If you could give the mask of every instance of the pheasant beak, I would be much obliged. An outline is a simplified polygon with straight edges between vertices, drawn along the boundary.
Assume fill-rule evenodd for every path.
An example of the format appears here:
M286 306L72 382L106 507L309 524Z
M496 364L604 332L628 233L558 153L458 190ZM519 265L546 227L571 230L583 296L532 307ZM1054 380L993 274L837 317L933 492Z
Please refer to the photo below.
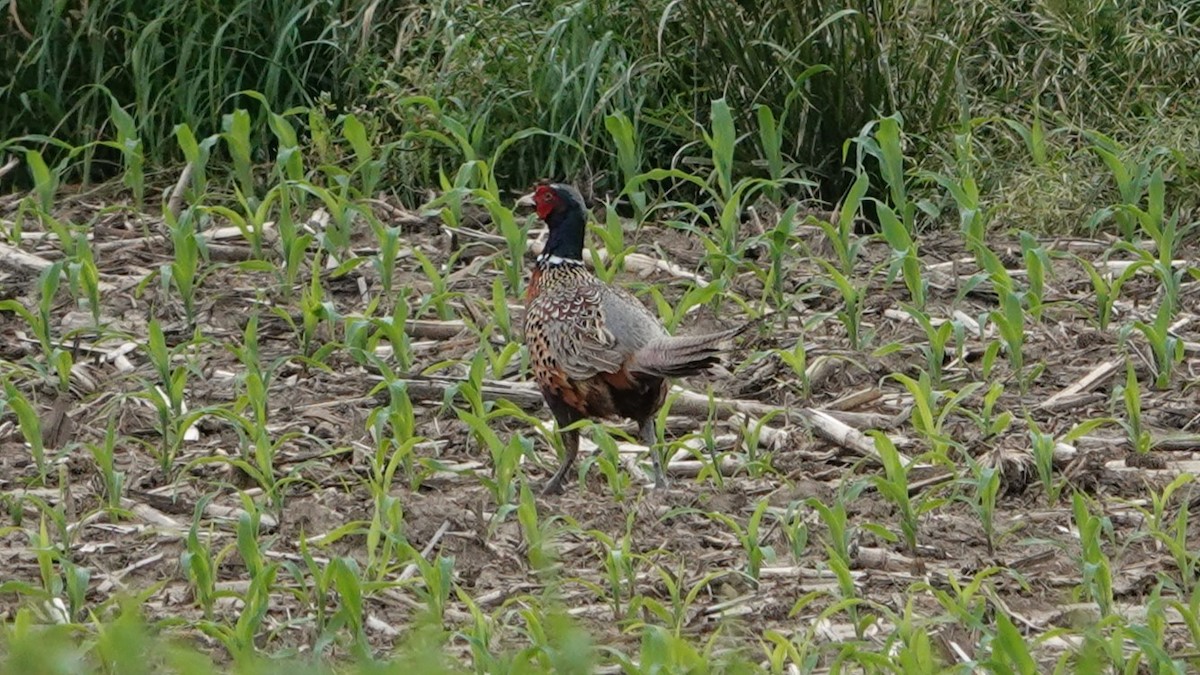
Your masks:
M521 197L516 201L515 206L519 208L522 207L527 207L531 208L536 206L535 197L535 193L532 192Z

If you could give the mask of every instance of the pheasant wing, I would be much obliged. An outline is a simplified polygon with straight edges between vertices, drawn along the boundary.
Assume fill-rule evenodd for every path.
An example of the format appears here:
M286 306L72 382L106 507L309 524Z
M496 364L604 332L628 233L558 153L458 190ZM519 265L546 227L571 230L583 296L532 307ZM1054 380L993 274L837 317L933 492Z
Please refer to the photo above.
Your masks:
M666 334L651 313L633 297L618 293L612 288L599 285L572 288L540 295L530 307L531 315L542 314L537 324L550 357L572 379L586 379L601 373L615 373L621 370L631 355L652 339Z

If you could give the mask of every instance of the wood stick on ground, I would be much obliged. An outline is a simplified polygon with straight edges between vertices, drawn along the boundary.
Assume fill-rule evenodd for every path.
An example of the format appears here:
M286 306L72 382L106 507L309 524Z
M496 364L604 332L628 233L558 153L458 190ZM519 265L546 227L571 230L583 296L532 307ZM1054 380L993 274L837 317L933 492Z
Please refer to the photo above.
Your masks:
M31 272L40 273L52 265L51 261L0 241L0 266L18 272Z
M1048 411L1053 411L1071 405L1077 395L1090 391L1101 384L1119 369L1124 360L1123 358L1114 358L1099 364L1084 376L1078 380L1050 397L1041 403L1039 407Z
M719 419L746 414L760 418L773 413L807 425L822 438L865 457L878 457L874 442L858 430L840 421L827 412L808 408L783 409L752 401L709 397L673 386L672 391L679 394L672 404L671 413L700 418L708 417L711 406ZM544 407L541 392L533 384L490 380L481 384L481 395L486 400L506 399L524 410L533 411ZM447 390L461 384L462 380L451 378L402 379L412 399L442 401ZM908 463L912 460L901 453L901 461Z
M189 161L185 166L172 190L168 202L168 210L174 218L178 218L182 211L182 203L187 186L191 179L193 172L193 164Z
M449 530L450 524L450 520L445 520L434 534L421 552L423 558L428 559L433 550L440 541ZM401 582L406 580L414 575L418 569L417 563L410 563L401 573L397 580Z

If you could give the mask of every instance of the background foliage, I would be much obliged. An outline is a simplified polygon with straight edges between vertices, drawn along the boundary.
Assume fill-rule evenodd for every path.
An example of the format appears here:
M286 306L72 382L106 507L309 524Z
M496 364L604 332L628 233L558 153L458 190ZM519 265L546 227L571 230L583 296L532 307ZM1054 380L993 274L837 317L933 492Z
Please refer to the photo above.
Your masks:
M1064 198L1055 212L1024 214L1048 226L1078 227L1072 207L1093 197L1099 163L1077 156L1082 132L1100 128L1121 145L1169 147L1184 184L1195 182L1198 79L1200 2L1083 0L1044 2L897 0L710 2L702 0L614 0L510 4L447 0L409 4L398 10L376 0L219 0L88 2L13 0L0 27L0 68L14 75L0 86L0 139L44 134L79 148L111 133L110 95L134 118L149 165L164 168L181 161L172 128L185 122L200 136L218 132L221 115L249 104L239 91L259 91L272 111L305 106L366 117L375 140L395 143L384 185L407 197L437 182L438 170L457 165L461 152L419 132L437 127L440 113L462 124L479 156L487 156L506 139L532 126L550 132L516 143L496 170L502 186L519 189L542 177L578 180L601 192L621 190L621 171L606 119L615 112L629 117L641 169L706 161L702 137L713 98L727 98L743 133L759 128L759 105L774 114L783 164L794 174L818 180L817 194L832 202L842 197L849 182L843 144L872 119L900 111L909 142L936 150L969 119L1002 115L1030 127L1036 118L1062 141L1058 166L1032 161L1015 134L999 133L976 138L988 160L982 180L1016 187L1055 176ZM77 154L80 178L115 174L115 151L94 145ZM772 154L763 142L738 144L738 162L764 174ZM267 158L269 133L258 128L256 158ZM441 106L436 115L416 97L427 97Z

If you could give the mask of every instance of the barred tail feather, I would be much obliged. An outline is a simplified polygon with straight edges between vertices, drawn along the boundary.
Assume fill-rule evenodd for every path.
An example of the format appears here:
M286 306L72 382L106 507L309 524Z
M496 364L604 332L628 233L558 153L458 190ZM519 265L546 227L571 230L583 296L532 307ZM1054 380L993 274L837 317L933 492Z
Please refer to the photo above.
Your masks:
M659 377L685 377L703 372L719 361L719 355L727 350L724 343L746 330L752 324L747 324L736 328L709 334L690 336L675 336L656 339L643 347L633 357L628 367L631 373L642 373Z

